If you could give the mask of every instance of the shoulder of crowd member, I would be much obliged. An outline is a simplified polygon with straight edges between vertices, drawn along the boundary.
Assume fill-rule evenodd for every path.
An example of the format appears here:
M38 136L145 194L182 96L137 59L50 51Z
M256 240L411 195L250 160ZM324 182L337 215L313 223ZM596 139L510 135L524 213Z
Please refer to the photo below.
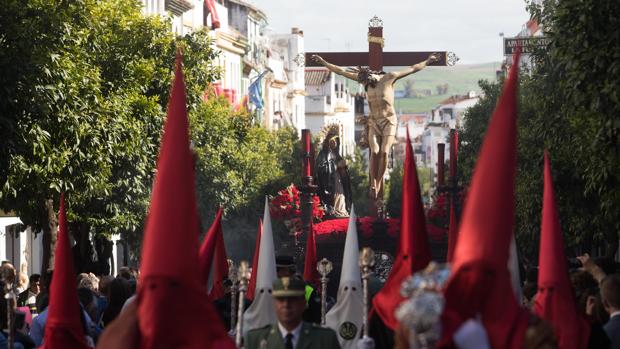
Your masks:
M266 325L266 326L258 328L253 329L248 331L245 337L245 348L258 348L259 342L266 339L269 335L273 325Z
M248 331L247 336L253 335L251 336L258 335L259 335L263 333L271 331L272 325L265 325L265 326L258 328L253 329Z
M330 328L323 327L320 325L312 322L311 327L311 331L317 333L322 336L334 336L334 338L338 338L336 336L336 332Z
M315 336L319 338L322 346L325 346L324 349L335 349L340 348L340 344L337 336L335 331L329 328L322 327L322 326L313 323L311 326L310 336Z

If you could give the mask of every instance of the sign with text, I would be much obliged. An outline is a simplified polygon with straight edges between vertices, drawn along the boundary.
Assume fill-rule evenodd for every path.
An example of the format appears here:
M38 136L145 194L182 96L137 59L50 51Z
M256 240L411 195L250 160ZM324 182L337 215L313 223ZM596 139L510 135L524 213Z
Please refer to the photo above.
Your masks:
M519 45L521 48L521 53L528 54L534 52L535 49L545 47L550 43L550 39L543 37L524 37L520 38L504 38L504 55L513 55Z

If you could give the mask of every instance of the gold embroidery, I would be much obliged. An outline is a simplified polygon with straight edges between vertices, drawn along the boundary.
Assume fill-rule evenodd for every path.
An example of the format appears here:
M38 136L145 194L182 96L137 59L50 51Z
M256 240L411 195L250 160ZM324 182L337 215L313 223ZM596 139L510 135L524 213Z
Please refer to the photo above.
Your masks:
M288 277L283 277L282 280L282 282L284 290L288 290L288 289L290 285L290 278Z

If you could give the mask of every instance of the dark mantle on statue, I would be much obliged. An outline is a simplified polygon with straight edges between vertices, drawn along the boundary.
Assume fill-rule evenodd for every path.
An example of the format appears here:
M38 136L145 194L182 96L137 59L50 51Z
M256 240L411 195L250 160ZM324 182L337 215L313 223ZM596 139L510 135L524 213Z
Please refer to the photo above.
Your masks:
M328 258L334 265L333 271L329 275L328 293L334 297L337 293L345 241L349 218L336 218L312 224L317 246L317 260ZM356 222L360 249L364 247L370 247L378 254L386 254L394 258L398 245L400 230L400 218L379 219L374 217L359 217ZM447 230L428 224L427 228L431 250L432 260L440 262L445 261L447 250Z

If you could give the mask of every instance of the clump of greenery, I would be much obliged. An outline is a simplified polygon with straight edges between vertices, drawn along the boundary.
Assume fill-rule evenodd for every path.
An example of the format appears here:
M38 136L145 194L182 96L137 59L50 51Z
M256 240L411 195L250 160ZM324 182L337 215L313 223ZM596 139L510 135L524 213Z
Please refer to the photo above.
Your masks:
M618 249L620 198L620 88L620 15L620 9L616 1L566 0L562 1L544 1L541 6L530 5L531 14L543 25L545 35L552 43L534 54L532 71L521 75L518 124L519 129L518 170L516 189L517 238L523 257L533 262L537 259L542 196L542 167L543 149L549 149L561 221L568 256L586 252L596 253L598 247L603 247L606 255L612 257ZM461 134L462 145L459 156L460 168L466 182L469 179L491 114L503 83L480 82L485 95L478 105L470 109L466 116L466 125Z

